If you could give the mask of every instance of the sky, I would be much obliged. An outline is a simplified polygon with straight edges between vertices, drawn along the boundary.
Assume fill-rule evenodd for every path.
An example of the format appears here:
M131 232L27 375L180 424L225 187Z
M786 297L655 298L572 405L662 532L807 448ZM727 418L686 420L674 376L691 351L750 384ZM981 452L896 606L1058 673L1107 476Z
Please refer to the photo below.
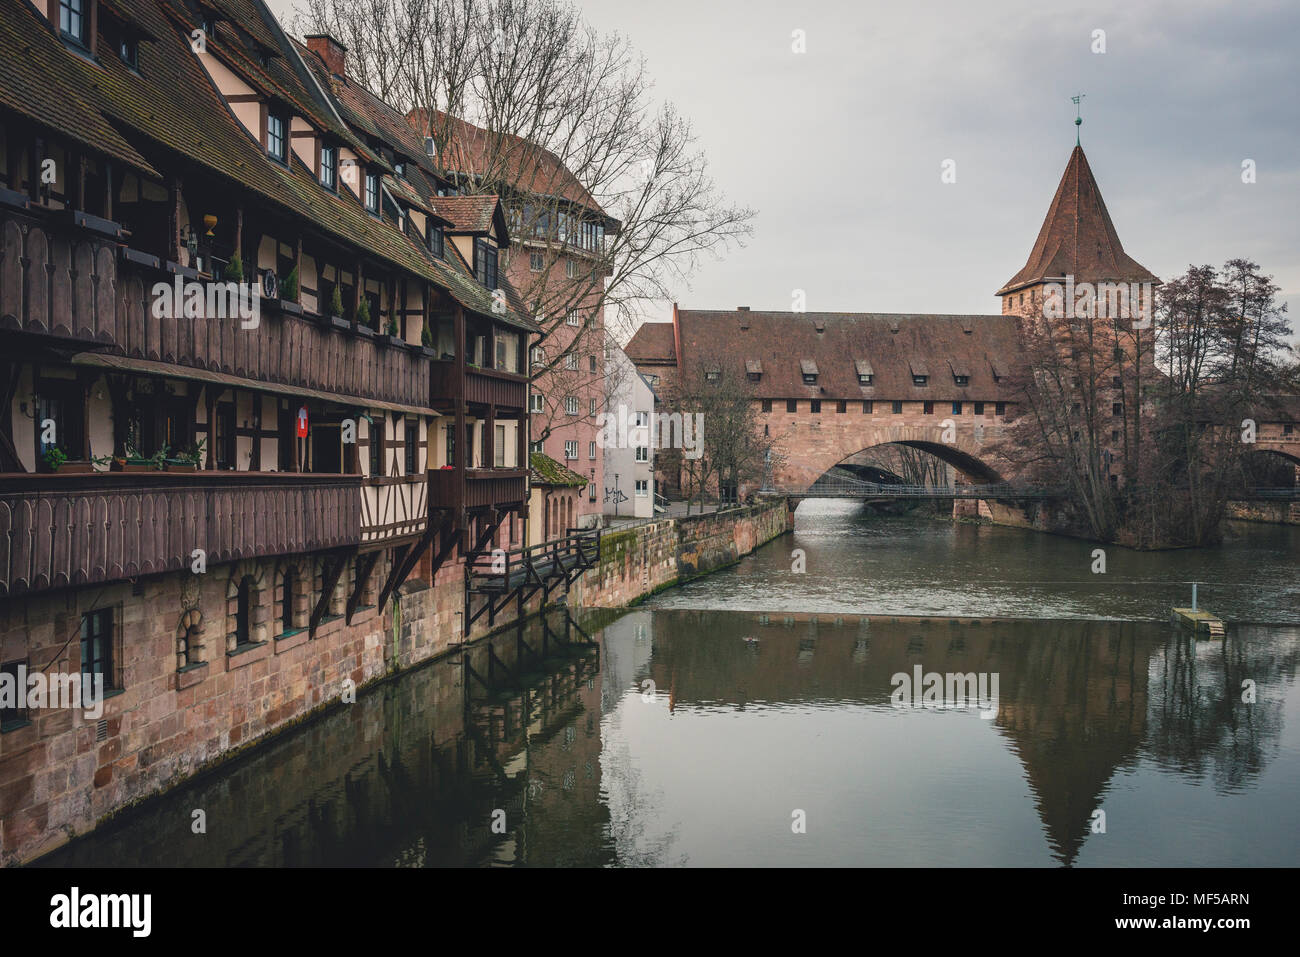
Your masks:
M682 308L790 309L795 289L805 292L808 311L997 313L996 290L1023 266L1076 140L1074 95L1083 93L1081 140L1125 250L1164 280L1190 265L1248 257L1274 276L1293 312L1300 308L1300 68L1294 49L1300 34L1300 4L1279 2L950 2L864 3L859 0L575 0L587 20L598 31L622 33L645 56L657 100L670 102L691 119L712 176L729 200L758 211L748 244L706 262L673 295ZM649 308L647 318L667 319L671 305ZM1242 163L1254 162L1255 183L1244 183ZM952 160L956 182L941 181L946 160ZM283 19L293 0L270 0ZM806 52L794 52L800 30Z

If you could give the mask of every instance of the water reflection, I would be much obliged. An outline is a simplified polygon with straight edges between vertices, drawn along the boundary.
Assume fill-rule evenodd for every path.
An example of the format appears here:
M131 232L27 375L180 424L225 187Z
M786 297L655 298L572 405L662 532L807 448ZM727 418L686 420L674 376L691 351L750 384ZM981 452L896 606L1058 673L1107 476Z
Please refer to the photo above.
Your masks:
M1223 641L1195 641L1157 622L866 619L855 616L640 610L611 622L576 622L561 614L411 673L204 780L195 782L46 859L45 863L108 865L652 865L703 864L1058 865L1294 864L1300 839L1294 794L1300 779L1300 748L1293 722L1300 705L1295 679L1300 627L1236 626ZM997 672L1001 683L997 716L983 721L975 709L899 709L891 706L892 676L917 666L940 673ZM191 834L191 811L206 810L207 834ZM807 834L790 831L796 809L807 815ZM1255 681L1256 703L1242 703L1242 681ZM1097 809L1106 811L1106 833L1091 832Z

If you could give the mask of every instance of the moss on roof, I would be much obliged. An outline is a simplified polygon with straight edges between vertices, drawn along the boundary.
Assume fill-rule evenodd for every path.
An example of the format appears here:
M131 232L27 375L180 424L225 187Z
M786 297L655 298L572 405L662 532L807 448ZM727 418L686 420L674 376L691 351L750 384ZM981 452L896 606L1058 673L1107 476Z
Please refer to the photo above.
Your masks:
M543 453L533 451L530 455L531 478L533 485L540 485L570 487L584 487L589 480Z

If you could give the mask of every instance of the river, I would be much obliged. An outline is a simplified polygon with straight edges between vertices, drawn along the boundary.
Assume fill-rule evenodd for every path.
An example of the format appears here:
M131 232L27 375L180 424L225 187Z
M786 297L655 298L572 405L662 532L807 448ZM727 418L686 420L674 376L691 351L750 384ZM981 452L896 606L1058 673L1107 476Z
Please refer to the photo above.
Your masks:
M633 865L1294 866L1300 858L1300 690L1299 529L1236 524L1222 549L1142 554L1107 548L1105 573L1093 573L1092 545L1033 532L864 514L846 503L816 502L801 507L795 529L732 568L665 593L627 614L570 617L562 611L486 642L388 681L345 706L131 812L47 857L41 864L136 865L629 866ZM1195 640L1167 624L1169 605L1184 603L1192 580L1201 581L1201 603L1231 622L1226 640ZM897 691L918 670L941 677L939 701ZM988 680L974 699L952 699L942 680L953 674Z

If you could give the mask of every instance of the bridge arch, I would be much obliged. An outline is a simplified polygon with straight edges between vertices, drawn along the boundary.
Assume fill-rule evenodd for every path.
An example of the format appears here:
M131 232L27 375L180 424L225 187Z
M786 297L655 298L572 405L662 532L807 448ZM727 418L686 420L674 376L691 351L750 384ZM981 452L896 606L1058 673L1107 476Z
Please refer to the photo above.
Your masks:
M945 429L938 425L906 424L891 425L867 424L859 428L836 430L839 434L828 437L822 429L794 435L786 444L787 459L780 473L772 478L776 486L791 489L806 489L837 465L864 451L891 444L911 447L934 455L957 470L973 484L999 483L1008 480L1006 466L988 452L982 433L977 441L977 431L969 420L958 423L953 441L945 441Z

